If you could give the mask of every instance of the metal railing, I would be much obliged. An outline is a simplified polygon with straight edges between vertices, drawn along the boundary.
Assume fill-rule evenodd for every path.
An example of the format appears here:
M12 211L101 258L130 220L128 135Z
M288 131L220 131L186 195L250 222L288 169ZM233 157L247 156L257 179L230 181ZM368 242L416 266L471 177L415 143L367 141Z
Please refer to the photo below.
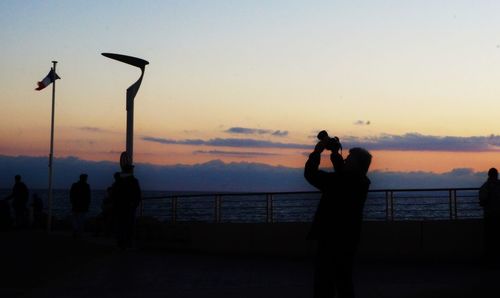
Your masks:
M306 192L276 192L254 193L226 193L191 195L175 195L143 198L140 208L140 216L152 216L167 222L212 222L216 223L231 222L273 223L278 222L307 222L311 221L320 198L320 192L310 191ZM369 191L368 198L365 205L364 219L370 221L419 220L455 220L482 217L482 211L478 203L478 188L431 188L429 189L385 189Z

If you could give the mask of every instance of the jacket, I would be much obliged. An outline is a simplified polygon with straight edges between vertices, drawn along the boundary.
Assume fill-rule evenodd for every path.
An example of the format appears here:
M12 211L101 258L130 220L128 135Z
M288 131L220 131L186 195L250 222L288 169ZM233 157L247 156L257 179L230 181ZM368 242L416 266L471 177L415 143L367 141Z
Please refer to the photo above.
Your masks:
M91 193L89 184L85 182L79 181L72 185L70 192L70 199L72 206L72 212L88 212L90 204L91 197Z
M308 160L305 165L304 176L309 183L321 191L322 195L317 209L314 218L309 235L309 239L314 239L323 240L332 239L349 246L357 246L360 236L364 205L367 197L370 181L365 175L355 175L343 171L344 160L340 154L334 153L330 156L335 172L326 172L319 169L321 154L317 152L310 153Z

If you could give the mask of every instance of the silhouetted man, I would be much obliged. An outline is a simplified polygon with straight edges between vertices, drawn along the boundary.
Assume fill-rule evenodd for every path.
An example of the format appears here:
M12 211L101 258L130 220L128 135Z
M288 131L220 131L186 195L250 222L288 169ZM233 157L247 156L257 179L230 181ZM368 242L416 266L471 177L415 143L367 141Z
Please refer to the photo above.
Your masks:
M133 240L135 224L136 211L141 199L141 191L139 181L133 176L133 165L123 165L122 172L113 185L111 192L113 208L113 217L117 242L118 246L122 249L130 248L133 244Z
M83 234L85 222L85 218L87 213L89 209L91 198L91 192L89 184L87 182L88 174L81 174L78 181L72 184L70 192L70 200L72 205L73 221L73 237L79 237Z
M496 168L491 168L488 172L488 179L481 187L479 191L479 202L484 210L484 262L498 263L500 259L499 255L500 253L500 241L499 237L500 229L500 182L498 179L498 172Z
M6 201L12 199L12 206L14 210L16 227L21 227L26 225L27 217L27 203L29 199L29 191L26 185L22 181L20 175L15 175L15 183L13 187L12 192L9 196L6 197Z
M371 154L363 148L352 148L346 160L338 152L338 147L328 148L327 140L318 142L305 165L305 179L323 193L314 218L309 237L316 240L318 245L315 268L314 291L314 297L336 297L341 298L354 297L354 292L352 280L352 273L353 259L359 242L364 204L366 199L370 181L366 176L371 160ZM326 172L319 169L321 154L326 148L332 151L330 158L335 172Z

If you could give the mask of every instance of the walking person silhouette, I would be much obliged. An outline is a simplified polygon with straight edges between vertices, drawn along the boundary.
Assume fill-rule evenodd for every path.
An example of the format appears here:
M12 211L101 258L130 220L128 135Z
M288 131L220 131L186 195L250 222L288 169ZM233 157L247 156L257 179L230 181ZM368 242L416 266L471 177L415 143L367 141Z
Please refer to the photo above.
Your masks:
M111 199L113 207L113 218L116 238L118 247L121 249L133 248L134 244L135 221L136 217L136 210L142 198L141 188L138 180L133 173L134 166L130 164L124 164L122 167L122 172L116 177L116 180L111 189Z
M304 175L307 181L322 192L321 198L315 215L309 235L310 239L317 240L317 250L315 264L314 289L314 298L330 297L347 298L354 298L354 289L352 279L352 269L355 254L360 238L363 210L369 187L370 181L366 176L372 157L368 151L362 148L351 148L345 161L339 151L341 145L338 138L330 138L324 130L317 136L320 140L309 157L305 165ZM330 172L319 170L321 154L325 149L331 150L330 159L333 165L334 171Z
M73 219L73 237L78 238L82 236L84 229L86 213L88 212L90 204L91 198L91 193L90 186L87 182L88 176L87 174L81 174L78 181L72 184L70 191L70 199L72 207Z
M29 191L22 179L20 175L15 175L15 183L12 190L11 194L4 199L8 200L12 199L12 206L14 210L15 218L15 224L16 228L26 227L27 223L27 211L28 213L27 205L29 198Z
M484 249L483 260L486 265L499 265L500 261L500 240L498 234L500 231L500 182L498 179L498 171L495 167L488 170L488 180L480 187L479 194L479 204L484 208Z

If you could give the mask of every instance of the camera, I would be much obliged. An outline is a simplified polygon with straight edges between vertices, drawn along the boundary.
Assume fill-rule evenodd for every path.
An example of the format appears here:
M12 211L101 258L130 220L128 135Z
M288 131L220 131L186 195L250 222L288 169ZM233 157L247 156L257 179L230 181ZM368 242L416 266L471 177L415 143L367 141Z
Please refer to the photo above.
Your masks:
M342 146L340 142L338 137L334 136L336 137L331 138L326 131L327 130L323 130L318 133L317 138L325 144L325 148L333 152L338 152L336 151L342 150Z

